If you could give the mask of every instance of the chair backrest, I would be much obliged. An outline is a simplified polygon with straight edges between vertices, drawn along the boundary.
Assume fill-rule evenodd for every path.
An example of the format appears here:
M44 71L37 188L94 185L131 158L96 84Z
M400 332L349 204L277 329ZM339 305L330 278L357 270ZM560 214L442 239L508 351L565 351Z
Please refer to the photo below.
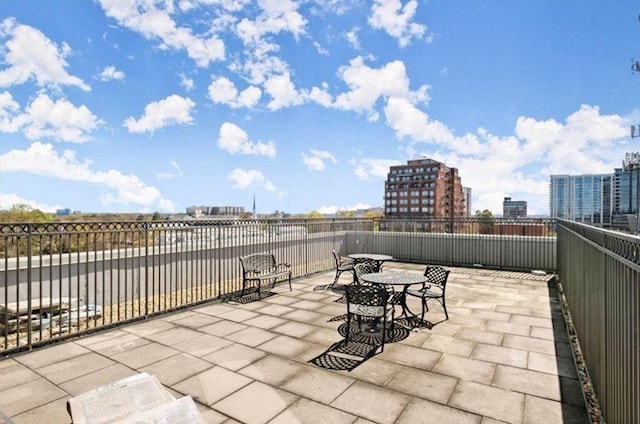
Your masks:
M256 272L270 269L275 267L277 263L273 254L269 253L255 253L257 254L252 254L239 258L242 265L244 272Z
M346 299L348 305L355 305L375 307L375 306L382 307L386 306L389 298L389 293L383 288L377 286L347 285L346 288ZM348 307L352 312L355 308Z
M363 282L360 279L361 276L365 274L378 272L378 270L374 263L367 262L363 262L361 263L357 263L354 267L356 278L359 285Z
M331 251L333 252L332 253L335 261L336 268L337 267L340 265L340 259L338 254L336 250L335 249Z
M449 273L450 271L442 267L436 266L427 266L424 275L428 280L427 284L440 286L444 290L447 282Z

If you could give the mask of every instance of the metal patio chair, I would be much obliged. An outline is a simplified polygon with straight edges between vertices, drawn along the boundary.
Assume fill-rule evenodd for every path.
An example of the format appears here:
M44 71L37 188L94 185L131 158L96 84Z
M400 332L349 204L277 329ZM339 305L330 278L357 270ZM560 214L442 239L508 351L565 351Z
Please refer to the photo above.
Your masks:
M355 315L358 325L358 331L362 333L362 320L368 321L369 328L364 331L371 331L372 335L380 331L381 334L380 341L381 352L384 352L384 346L387 335L387 327L393 329L394 311L393 306L388 303L389 293L382 287L359 285L348 285L346 288L347 310L347 325L345 341L348 344L352 330L351 321ZM372 337L371 340L377 340L377 337ZM376 328L380 325L382 325L381 329Z
M347 258L340 257L336 250L331 250L334 258L336 269L336 273L334 281L330 288L334 288L337 283L341 274L344 272L351 272L353 275L353 280L355 283L356 279L353 261Z
M449 319L446 307L445 293L448 276L450 271L442 267L436 266L427 266L424 274L428 281L422 284L422 287L418 289L413 289L410 287L406 292L406 296L413 296L421 299L422 303L422 309L421 320L424 321L425 312L428 311L428 301L435 298L443 307L446 319L447 321Z

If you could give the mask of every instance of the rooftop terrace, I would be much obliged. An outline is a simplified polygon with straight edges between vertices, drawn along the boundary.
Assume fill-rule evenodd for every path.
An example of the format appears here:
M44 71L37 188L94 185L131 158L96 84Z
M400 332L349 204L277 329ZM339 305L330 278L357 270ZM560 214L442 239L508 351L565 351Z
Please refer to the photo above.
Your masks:
M287 287L273 289L275 295L247 303L208 303L48 346L32 352L13 355L0 362L0 409L16 423L70 423L65 404L69 398L142 371L154 375L177 397L192 395L207 423L484 423L588 423L588 419L554 278L528 273L461 268L451 268L447 292L448 320L436 302L426 316L433 327L394 332L394 342L386 344L384 351L365 361L350 371L333 369L327 361L308 362L324 354L336 342L342 339L340 316L346 312L346 304L337 302L341 295L322 288L333 281L334 271L294 279L291 293ZM423 272L424 265L397 263L385 264L385 271ZM345 274L340 281L346 283L350 277Z

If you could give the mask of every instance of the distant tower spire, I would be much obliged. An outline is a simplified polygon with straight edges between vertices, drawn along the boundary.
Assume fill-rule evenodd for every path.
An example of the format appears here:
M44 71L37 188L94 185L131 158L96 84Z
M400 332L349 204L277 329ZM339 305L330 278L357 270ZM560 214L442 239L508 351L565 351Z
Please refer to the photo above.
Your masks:
M252 217L254 220L257 219L256 209L255 196L254 194L253 199L253 204Z

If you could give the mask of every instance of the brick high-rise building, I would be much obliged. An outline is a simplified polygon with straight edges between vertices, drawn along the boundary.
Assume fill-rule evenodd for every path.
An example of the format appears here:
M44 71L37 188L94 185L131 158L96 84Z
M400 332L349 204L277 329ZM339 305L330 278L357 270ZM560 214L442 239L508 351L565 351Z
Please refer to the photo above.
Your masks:
M463 217L466 213L465 199L461 182L457 168L451 168L442 163L431 159L423 158L424 159L409 160L406 165L391 166L385 184L385 216L426 217Z

